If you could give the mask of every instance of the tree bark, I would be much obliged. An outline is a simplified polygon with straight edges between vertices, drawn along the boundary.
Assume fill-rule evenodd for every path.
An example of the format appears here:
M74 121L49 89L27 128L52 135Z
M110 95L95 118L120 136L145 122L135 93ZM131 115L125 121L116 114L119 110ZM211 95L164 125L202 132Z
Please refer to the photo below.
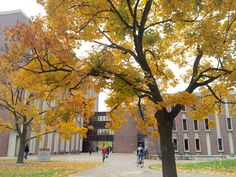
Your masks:
M20 137L20 142L18 154L17 159L17 163L23 163L24 161L24 151L25 141L23 137L21 139Z
M27 125L25 124L23 124L23 129L22 133L19 133L18 131L18 133L20 137L20 142L18 154L17 159L17 163L24 163L24 148L26 143L27 129Z
M172 133L173 119L170 118L168 114L164 114L162 115L158 115L158 125L160 137L161 152L162 168L163 177L177 177L176 164L175 159L175 155L172 140Z

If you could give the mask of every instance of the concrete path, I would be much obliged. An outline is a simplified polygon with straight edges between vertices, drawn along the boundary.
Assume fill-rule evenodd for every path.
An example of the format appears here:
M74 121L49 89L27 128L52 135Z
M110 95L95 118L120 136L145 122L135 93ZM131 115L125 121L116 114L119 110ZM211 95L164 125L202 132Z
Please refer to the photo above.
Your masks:
M105 160L104 165L87 171L79 174L70 176L71 177L162 177L162 175L161 171L152 170L148 168L150 165L155 164L161 163L160 160L145 160L145 163L144 168L137 167L136 164L136 156L133 154L127 154L115 153L113 154L112 154ZM102 162L102 157L101 153L92 153L91 157L88 153L80 153L82 154L78 154L70 155L72 154L64 155L55 155L51 156L51 160L68 161L85 161ZM210 174L204 174L182 173L178 173L178 177L227 177L225 176L216 175ZM197 162L188 160L186 161L181 160L183 161L177 161L177 163L188 163ZM37 156L29 156L29 159L37 159ZM0 158L1 159L9 159L9 157L5 158ZM231 176L226 176L229 177Z
M136 156L132 154L118 154L114 153L109 156L105 161L103 166L98 167L94 169L92 169L80 174L72 176L70 177L162 177L162 175L161 171L157 171L149 169L148 167L153 164L155 164L162 163L158 160L145 160L145 164L144 168L137 167L136 164ZM215 175L199 174L185 173L178 173L178 177L223 177L225 176ZM102 159L101 154L93 154L90 156L84 156L84 160L101 161ZM191 162L193 161L178 161L178 163L182 163Z

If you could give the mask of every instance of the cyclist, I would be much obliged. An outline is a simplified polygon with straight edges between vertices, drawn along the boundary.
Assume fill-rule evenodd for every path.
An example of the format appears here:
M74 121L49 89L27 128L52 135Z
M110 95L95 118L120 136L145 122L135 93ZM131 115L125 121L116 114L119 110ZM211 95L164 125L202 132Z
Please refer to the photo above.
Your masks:
M137 149L137 165L141 165L142 168L144 164L144 150L141 143L140 145L139 143L139 147Z

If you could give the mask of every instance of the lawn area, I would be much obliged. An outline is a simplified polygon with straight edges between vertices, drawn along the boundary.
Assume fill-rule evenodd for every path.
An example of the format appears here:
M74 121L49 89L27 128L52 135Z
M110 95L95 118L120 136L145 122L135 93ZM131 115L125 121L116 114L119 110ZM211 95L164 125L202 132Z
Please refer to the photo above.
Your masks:
M205 162L200 162L184 164L177 164L177 171L180 172L187 172L200 173L215 174L229 176L236 176L236 161L235 159L233 160L220 160ZM150 168L155 170L159 170L161 169L161 165L151 165Z
M68 175L77 174L83 171L102 165L102 163L94 162L86 162L58 161L42 162L30 160L25 163L21 165L17 164L15 160L0 160L0 177L63 177Z

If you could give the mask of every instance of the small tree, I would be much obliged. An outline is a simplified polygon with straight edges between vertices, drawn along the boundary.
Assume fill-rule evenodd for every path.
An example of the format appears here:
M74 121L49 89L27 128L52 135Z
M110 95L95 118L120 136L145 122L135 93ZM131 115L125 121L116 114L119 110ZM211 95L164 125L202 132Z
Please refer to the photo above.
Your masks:
M74 92L74 97L66 96L58 96L58 98L51 101L51 105L49 101L47 102L40 97L34 92L28 92L22 88L15 86L9 77L9 72L8 76L4 76L1 72L0 89L0 107L4 110L8 112L8 116L6 120L0 119L0 130L6 130L15 131L20 138L20 142L18 154L17 159L17 163L23 163L24 147L27 142L34 138L39 138L43 135L51 133L59 133L63 137L67 139L71 137L72 134L78 133L82 136L86 135L87 129L83 127L79 126L76 118L80 116L81 111L85 111L85 110L89 104L93 104L86 97L86 105L82 106L80 101L81 99L81 95ZM34 137L29 136L30 131L35 133ZM91 115L92 112L90 113L86 110L87 115ZM45 103L49 104L45 109Z
M87 129L79 124L77 117L83 117L84 121L88 122L89 118L93 115L94 98L87 96L87 88L82 88L79 90L74 90L73 88L67 87L67 84L62 82L61 78L65 77L65 75L58 73L49 73L42 75L36 72L29 72L29 68L26 67L33 63L30 63L27 57L34 48L29 49L24 43L20 43L21 41L13 35L13 32L9 29L6 33L11 41L1 53L0 62L1 62L0 69L0 107L7 112L9 116L4 119L0 119L0 130L5 130L14 131L19 135L20 141L19 151L17 159L17 163L23 163L24 147L27 142L34 138L39 138L43 135L51 133L59 133L60 136L67 139L71 137L72 134L78 133L82 136L86 136ZM38 48L37 52L44 53L44 48ZM29 136L30 131L35 133L34 137ZM26 35L31 35L25 31L24 31ZM57 79L60 78L59 80L54 79L57 74ZM36 42L31 45L37 45ZM39 64L38 67L42 67Z

